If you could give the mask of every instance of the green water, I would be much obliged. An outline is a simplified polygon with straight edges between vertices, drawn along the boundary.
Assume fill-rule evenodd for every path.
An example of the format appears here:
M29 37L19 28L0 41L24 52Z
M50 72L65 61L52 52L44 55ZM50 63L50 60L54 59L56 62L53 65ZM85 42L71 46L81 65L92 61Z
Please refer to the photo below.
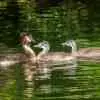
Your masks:
M1 0L0 3L0 15L1 13L0 20L0 54L5 54L5 55L9 53L21 52L23 50L20 44L19 43L19 36L21 32L25 31L29 33L34 37L37 42L36 43L40 42L41 41L46 40L50 43L51 49L50 51L63 51L70 52L70 48L65 47L61 47L60 43L61 43L66 40L74 39L76 42L79 48L96 47L100 47L100 18L99 20L100 5L99 7L100 2L97 0L92 3L87 2L75 1L68 1L60 4L60 5L48 7L49 8L44 8L41 12L32 6L28 6L32 3L14 2L11 0L11 2L5 2L5 4L1 6ZM19 64L15 66L11 66L7 68L4 68L0 67L0 100L99 100L100 98L100 67L100 63L92 62L81 62L77 61L77 65L73 64L74 65L61 65L57 66L41 65L35 69L30 71L29 73L24 73L29 69L25 69L24 65ZM71 66L76 66L75 68L75 72L74 74L70 73L70 69L66 68ZM31 44L32 48L37 52L39 52L40 51L32 46L35 44ZM27 78L32 75L32 79ZM29 66L28 68L32 67L28 65Z
M13 68L5 70L1 70L0 73L0 90L1 88L0 94L0 98L3 100L14 100L12 99L21 100L57 100L55 99L60 100L83 100L81 99L88 100L96 100L100 98L100 92L99 94L100 88L99 82L100 82L99 76L100 78L99 64L89 63L79 63L76 69L76 73L73 75L69 75L68 72L67 65L65 68L61 68L64 66L58 66L60 67L60 71L58 67L58 70L56 65L56 69L52 69L46 67L46 65L44 68L46 69L47 68L47 70L44 74L43 70L43 65L42 67L42 71L38 72L33 75L33 79L31 81L29 80L25 80L27 76L25 76L25 74L21 65L13 66ZM29 72L28 76L30 74ZM53 67L55 67L54 65ZM35 70L34 71L35 73Z

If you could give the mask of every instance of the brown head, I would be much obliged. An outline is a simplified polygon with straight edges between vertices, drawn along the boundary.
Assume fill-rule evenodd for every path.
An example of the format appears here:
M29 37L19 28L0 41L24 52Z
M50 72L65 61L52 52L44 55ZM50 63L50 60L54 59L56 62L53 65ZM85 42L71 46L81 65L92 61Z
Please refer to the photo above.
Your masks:
M21 44L26 44L27 45L31 43L31 42L35 42L35 41L30 34L29 34L25 32L23 32L20 36L20 40Z

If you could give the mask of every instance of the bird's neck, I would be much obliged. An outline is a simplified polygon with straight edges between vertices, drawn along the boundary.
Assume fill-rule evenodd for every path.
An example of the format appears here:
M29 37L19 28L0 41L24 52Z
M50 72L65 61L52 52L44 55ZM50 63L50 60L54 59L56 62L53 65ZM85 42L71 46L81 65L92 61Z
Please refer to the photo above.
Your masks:
M76 54L77 50L76 42L72 47L72 53L73 55Z
M27 55L31 56L35 56L35 52L33 51L29 45L24 44L23 47L24 50Z
M39 53L38 57L40 57L48 53L49 49L49 47L47 48L43 48L43 50Z

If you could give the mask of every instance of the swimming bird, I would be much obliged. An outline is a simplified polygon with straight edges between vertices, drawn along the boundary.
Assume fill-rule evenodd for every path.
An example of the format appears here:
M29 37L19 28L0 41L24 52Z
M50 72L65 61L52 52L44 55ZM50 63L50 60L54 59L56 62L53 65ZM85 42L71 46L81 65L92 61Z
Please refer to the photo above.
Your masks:
M30 44L33 40L34 43L34 39L32 39L32 37L28 34L24 32L25 33L21 34L20 38L20 42L22 46L24 51L21 53L16 53L12 54L14 53L10 54L0 54L0 67L6 67L11 66L15 64L29 62L30 63L34 63L35 61L35 52L31 49Z
M58 69L62 70L60 69L65 70L66 70L67 74L68 76L69 74L69 78L70 78L74 77L72 76L76 74L77 61L76 56L72 56L72 54L71 53L61 52L50 52L49 49L50 51L50 46L48 42L46 41L42 41L44 42L41 42L33 47L37 47L42 49L42 50L37 56L37 60L36 60L38 64L40 66L40 70L41 68L42 72L45 72L43 71L48 72L48 67L49 69L51 65L52 66L52 70L60 70ZM59 65L62 67L54 67L54 65ZM50 68L49 70L51 70ZM45 65L46 64L48 65ZM43 70L44 68L44 71Z
M77 51L77 46L75 41L73 40L69 40L61 44L64 46L64 45L67 46L68 46L72 48L71 52L72 56L76 56L77 58L85 60L85 59L88 60L100 60L100 48L82 48L78 50Z
M37 62L40 63L48 63L55 64L59 63L70 62L71 60L71 63L73 59L74 59L76 58L67 53L63 52L49 52L50 48L50 46L48 42L46 41L42 41L44 42L41 42L34 46L35 47L41 48L42 50L37 56Z

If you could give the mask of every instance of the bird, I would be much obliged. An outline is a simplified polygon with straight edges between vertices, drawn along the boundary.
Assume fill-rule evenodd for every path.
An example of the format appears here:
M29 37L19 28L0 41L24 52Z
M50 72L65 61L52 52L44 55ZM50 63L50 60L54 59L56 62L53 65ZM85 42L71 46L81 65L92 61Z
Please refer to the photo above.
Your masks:
M99 62L100 58L100 48L92 48L94 47L90 48L89 47L87 48L80 48L78 51L77 46L77 45L75 41L76 40L68 40L63 43L61 44L64 46L68 46L72 48L71 52L72 56L76 56L77 58L85 60L85 59L88 60L98 60Z
M4 54L0 54L0 67L6 67L21 63L26 63L24 62L29 63L27 62L31 63L34 63L35 61L35 52L31 49L30 44L30 43L35 41L36 40L32 39L31 35L27 34L29 33L23 32L20 36L20 42L22 46L23 50L23 52L19 53Z
M59 63L57 64L61 63L72 62L73 58L74 59L76 58L67 53L63 52L49 52L50 48L50 44L46 41L43 41L41 42L36 45L33 46L36 47L43 49L42 50L42 51L38 54L36 58L38 59L36 61L39 63L45 63L55 64Z

